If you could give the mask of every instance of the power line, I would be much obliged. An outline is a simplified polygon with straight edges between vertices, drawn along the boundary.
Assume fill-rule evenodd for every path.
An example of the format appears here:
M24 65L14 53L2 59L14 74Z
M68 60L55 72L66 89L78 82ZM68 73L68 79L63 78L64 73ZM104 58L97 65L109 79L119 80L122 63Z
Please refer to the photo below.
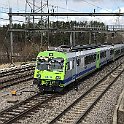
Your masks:
M33 16L124 16L124 13L8 13L9 16L28 16L26 15L30 16L28 15Z
M69 10L73 12L80 12L72 9L65 8L57 5L49 4L48 6L54 7L57 8L57 7L64 10ZM41 4L38 2L36 3L39 4L34 6L40 9L42 7L37 6ZM32 4L32 5L34 4L28 1L28 3ZM44 3L42 4L46 5L48 4ZM47 2L46 0L45 2Z
M82 1L86 3L87 3L98 8L103 9L109 12L112 12L110 11L109 10L96 5L85 0Z

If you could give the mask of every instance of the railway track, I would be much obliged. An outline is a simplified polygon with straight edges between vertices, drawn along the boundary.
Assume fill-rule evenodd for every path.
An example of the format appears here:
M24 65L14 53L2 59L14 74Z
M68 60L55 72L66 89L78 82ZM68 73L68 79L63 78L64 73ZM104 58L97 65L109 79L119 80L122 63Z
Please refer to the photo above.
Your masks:
M22 74L18 74L18 75L7 78L1 79L0 82L0 89L6 88L19 83L33 79L33 71L28 71L30 72L26 72Z
M77 124L81 123L81 122L88 114L94 106L102 97L108 90L112 85L124 71L124 65L121 64L114 69L112 71L99 81L92 87L87 91L79 97L71 104L65 109L49 122L49 124L57 123L58 124L66 124L68 123L73 124Z
M48 94L50 95L43 95L39 93L27 99L26 100L19 103L1 112L0 113L0 124L10 124L14 122L16 123L17 121L17 124L20 118L25 116L26 115L30 112L35 112L35 110L39 107L43 105L43 106L49 102L52 98L56 97L56 95Z
M31 103L27 100L26 102L25 100L23 105L23 102L22 102L18 104L16 104L16 106L11 107L5 110L0 113L0 124L10 124L16 122L14 123L19 123L20 118L26 116L28 117L27 113L32 112L34 112L39 106L39 108L43 106L48 105L49 100L50 100L56 96L51 96L51 95L47 97L47 96L44 96L40 94L41 96L42 97L33 96L33 100L32 98L29 98L33 104L32 106ZM74 106L81 101L80 100L80 99L84 99L85 95L86 97L89 91L90 93L90 90L93 90L97 85L102 81L99 81L98 83L91 88L86 92L82 96L82 98L80 96L79 100L80 101L76 100L73 104L72 107L69 107L64 110L63 114L60 114L49 123L67 123L63 121L63 119L59 121L60 118L64 116L65 114L66 115L66 111L70 113L67 113L67 117L67 120L66 118L66 116L65 116L64 120L66 120L69 122L71 123L75 122L73 123L78 123L79 118L77 117L81 117L82 112L80 113L80 110L78 114L81 114L79 116L74 118L74 122L70 117L69 120L68 118L71 112L68 111L72 111L70 110L73 109L73 105ZM113 74L115 70L115 69L112 71L103 78L104 81L110 74L113 75L112 78L114 81L113 76L115 77L118 74ZM89 107L89 111L84 114L84 117L83 116L79 122L86 116L90 110L91 108L95 105L92 105L92 107ZM83 105L86 104L87 104L86 101L83 101ZM75 115L75 112L74 115L72 113L71 116L72 117ZM89 106L89 103L93 103L88 101L87 101ZM81 108L86 110L85 108L81 106ZM124 71L120 69L121 73ZM35 98L38 101L36 102L35 103ZM95 104L97 103L97 99L95 103ZM119 68L118 66L116 69ZM77 109L74 110L78 111ZM104 85L103 83L102 87ZM112 85L111 83L110 87ZM93 91L96 92L98 91ZM90 94L89 97L90 99ZM46 98L45 100L44 97ZM43 97L43 100L42 98ZM51 98L48 98L49 97ZM77 112L76 114L77 115Z
M6 68L4 69L0 69L0 78L7 76L14 75L20 73L22 73L26 71L34 70L33 66L34 68L34 65L33 64L29 65L28 63L27 65L23 65L19 67L15 66L17 67Z
M8 70L8 68L6 72L5 69L3 73L2 71L0 74L0 89L6 88L13 85L26 81L33 79L33 75L34 67L33 69L34 65L25 65L23 66L22 66L19 68L14 67L14 68Z

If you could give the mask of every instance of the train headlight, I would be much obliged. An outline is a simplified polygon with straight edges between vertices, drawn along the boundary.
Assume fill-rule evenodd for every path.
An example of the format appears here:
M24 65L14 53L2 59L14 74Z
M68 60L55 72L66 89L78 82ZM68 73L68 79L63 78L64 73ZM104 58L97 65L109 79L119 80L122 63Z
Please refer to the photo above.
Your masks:
M41 75L39 74L37 74L37 78L41 78Z
M56 76L57 81L58 79L62 79L61 78L60 76Z

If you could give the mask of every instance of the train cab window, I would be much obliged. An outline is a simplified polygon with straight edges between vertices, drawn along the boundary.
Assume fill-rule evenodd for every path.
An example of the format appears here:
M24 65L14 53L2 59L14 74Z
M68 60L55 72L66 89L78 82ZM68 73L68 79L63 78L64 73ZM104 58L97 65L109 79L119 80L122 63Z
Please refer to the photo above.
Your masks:
M39 57L37 60L37 69L40 70L44 70L57 71L63 71L64 63L64 59L62 58L53 58L43 57Z

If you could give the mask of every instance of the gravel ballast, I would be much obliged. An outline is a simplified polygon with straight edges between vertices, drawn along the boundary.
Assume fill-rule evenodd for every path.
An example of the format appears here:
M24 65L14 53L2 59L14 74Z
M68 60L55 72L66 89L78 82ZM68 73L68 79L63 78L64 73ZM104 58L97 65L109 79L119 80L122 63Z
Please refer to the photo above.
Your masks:
M88 117L85 118L82 122L82 124L112 124L113 117L115 106L116 108L118 98L120 94L124 88L124 72L119 78L107 92L108 93L105 93L101 100L96 105L92 110L88 116Z
M23 124L46 124L58 114L62 111L76 99L83 93L87 90L89 89L89 87L93 86L95 82L102 78L105 74L117 65L118 65L115 61L115 63L108 66L107 66L100 71L99 70L96 74L89 77L80 84L79 87L78 92L75 90L70 90L68 93L56 98L52 99L46 106L43 106L34 112L29 113L30 117L24 117L20 120L18 121L21 122ZM124 78L122 79L118 78L120 79L118 82L115 86L113 85L112 87L107 95L103 97L100 101L92 111L90 115L83 121L81 122L83 123L92 124L90 123L96 124L100 124L102 123L107 124L105 123L110 124L111 122L113 113L115 105L116 105L118 97L120 93L124 86L123 82ZM14 104L12 103L13 104L7 103L7 101L8 99L15 98L19 101L21 101L33 95L38 91L37 88L37 87L32 86L32 81L28 81L30 82L26 82L26 84L19 84L5 89L0 91L0 98L1 96L0 103L1 106L0 111L1 111L6 108L12 105ZM24 92L21 94L18 93L18 95L13 97L12 95L11 97L10 91L14 89L22 91L23 87L25 91L29 90L29 92ZM5 94L9 93L9 95L7 95ZM35 91L36 92L31 92L31 91ZM123 75L122 78L124 75L124 73Z
M12 86L1 90L0 93L0 104L1 108L0 106L0 111L1 111L17 103L18 102L20 102L30 97L38 92L38 88L33 85L32 84L33 80L29 81L26 81L26 82L15 85ZM11 90L12 91L15 90L16 92L16 96L14 96L11 94ZM9 102L12 101L14 102Z
M98 71L94 77L93 76L88 79L87 79L81 84L80 84L78 92L74 90L69 91L68 93L60 97L56 98L50 102L49 102L47 106L44 106L38 109L36 113L32 112L32 115L31 113L30 118L24 117L23 120L18 121L21 122L23 124L42 124L40 123L47 124L52 118L56 117L56 115L62 111L78 97L84 92L91 86L99 79L107 73L107 70L110 70L110 68L114 68L116 64L112 65L108 66L110 67L105 67L104 69L99 72ZM113 113L116 103L117 105L117 100L121 92L124 87L123 81L124 79L124 73L111 88L104 96L91 112L91 114L86 118L85 119L82 123L91 124L91 123L96 124L111 124L113 115Z

